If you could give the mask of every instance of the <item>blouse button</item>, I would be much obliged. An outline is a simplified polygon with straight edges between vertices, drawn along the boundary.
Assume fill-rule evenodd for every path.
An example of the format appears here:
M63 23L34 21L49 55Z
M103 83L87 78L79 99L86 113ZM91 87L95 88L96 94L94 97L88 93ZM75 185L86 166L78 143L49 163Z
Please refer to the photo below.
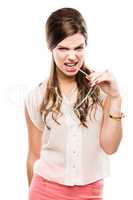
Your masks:
M76 133L74 133L73 136L76 136Z

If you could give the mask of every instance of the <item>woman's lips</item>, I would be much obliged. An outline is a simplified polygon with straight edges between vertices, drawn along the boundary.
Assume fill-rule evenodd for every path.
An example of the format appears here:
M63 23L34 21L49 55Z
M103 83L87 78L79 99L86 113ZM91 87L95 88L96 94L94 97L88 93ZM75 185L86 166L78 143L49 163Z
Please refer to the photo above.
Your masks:
M78 70L75 68L66 68L65 70L68 72L76 72Z
M66 71L71 72L75 72L77 70L77 66L78 62L74 62L76 63L64 63L64 67Z

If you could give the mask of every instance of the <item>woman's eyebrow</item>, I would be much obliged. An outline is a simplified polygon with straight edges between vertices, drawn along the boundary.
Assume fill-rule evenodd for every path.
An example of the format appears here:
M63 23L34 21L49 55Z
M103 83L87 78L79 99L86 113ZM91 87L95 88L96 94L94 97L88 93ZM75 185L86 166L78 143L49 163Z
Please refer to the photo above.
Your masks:
M80 47L83 47L84 45L84 43L81 43L81 44L73 48L76 49ZM63 48L70 49L67 47L62 45L58 45L59 48Z

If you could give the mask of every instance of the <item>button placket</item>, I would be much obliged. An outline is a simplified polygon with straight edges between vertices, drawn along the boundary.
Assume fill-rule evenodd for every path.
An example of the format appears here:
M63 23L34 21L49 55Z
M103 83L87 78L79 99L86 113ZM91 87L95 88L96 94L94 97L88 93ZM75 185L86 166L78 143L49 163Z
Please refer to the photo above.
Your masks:
M74 115L72 108L68 105L65 107L64 114L66 121L66 123L68 127L68 143L67 154L68 160L69 158L68 165L66 171L66 173L71 181L74 182L77 175L80 170L80 155L81 135L78 122L77 121Z
M74 130L72 136L72 153L71 151L72 155L72 164L73 162L72 167L73 173L75 174L78 168L79 164L79 157L80 143L80 134L78 130L77 124L76 124L74 129L72 130Z
M78 168L79 164L79 147L78 149L76 145L74 145L72 149L72 153L71 151L72 155L72 169L74 174L75 174Z

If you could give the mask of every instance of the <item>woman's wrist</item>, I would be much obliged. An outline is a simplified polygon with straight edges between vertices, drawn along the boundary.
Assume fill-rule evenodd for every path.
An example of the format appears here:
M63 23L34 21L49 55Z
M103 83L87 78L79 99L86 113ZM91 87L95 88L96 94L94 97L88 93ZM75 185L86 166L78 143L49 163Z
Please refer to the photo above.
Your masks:
M109 112L112 114L116 114L116 115L121 113L121 108L122 100L120 94L119 96L111 98L110 99L110 107Z
M108 113L104 113L104 114L109 116L111 118L117 121L119 121L124 117L125 117L123 112L122 114L121 108L121 104L122 100L120 95L119 95L114 98L110 97L110 107Z
M111 95L109 96L112 102L113 101L120 101L121 100L121 96L122 95L118 94L113 96Z

